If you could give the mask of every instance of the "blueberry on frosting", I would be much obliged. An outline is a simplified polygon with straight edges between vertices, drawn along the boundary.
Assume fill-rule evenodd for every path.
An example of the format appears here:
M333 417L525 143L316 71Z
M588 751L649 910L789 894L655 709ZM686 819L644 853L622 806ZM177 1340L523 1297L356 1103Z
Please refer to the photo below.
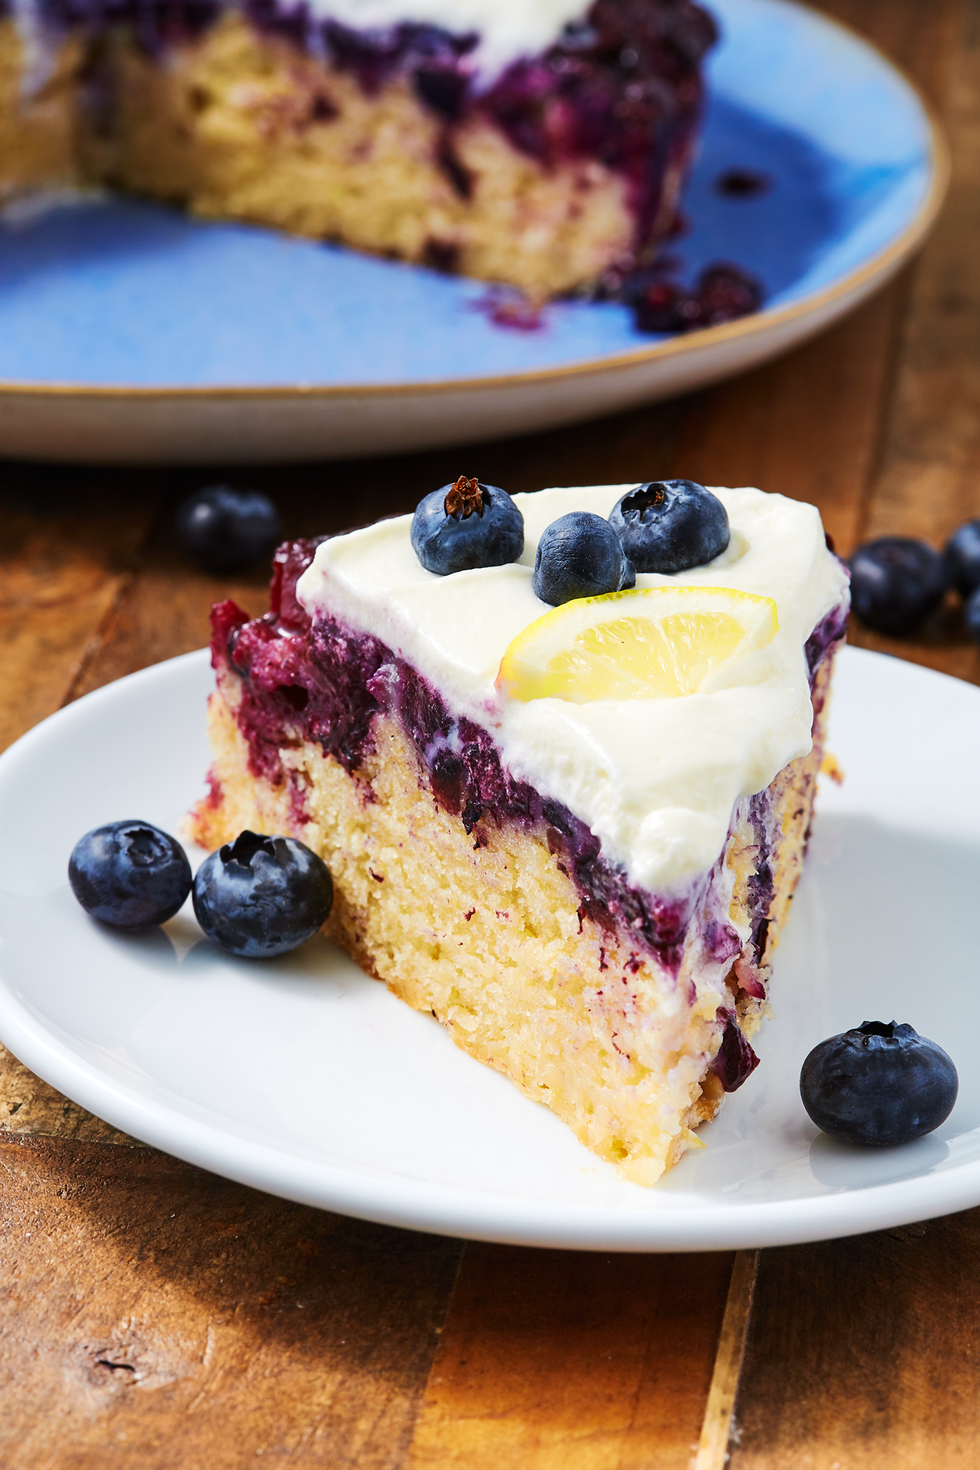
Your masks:
M726 550L730 537L728 517L723 503L702 485L686 480L667 480L642 484L626 493L616 504L608 520L621 540L625 554L638 572L672 574L706 564Z
M428 571L442 576L469 569L502 565L516 561L524 550L524 521L520 511L505 490L462 476L454 482L430 493L419 504L414 514L411 529L411 543L420 562Z
M533 590L542 601L557 606L578 598L600 595L633 587L635 583L635 572L609 522L590 512L572 511L560 517L545 529L538 544L533 577Z

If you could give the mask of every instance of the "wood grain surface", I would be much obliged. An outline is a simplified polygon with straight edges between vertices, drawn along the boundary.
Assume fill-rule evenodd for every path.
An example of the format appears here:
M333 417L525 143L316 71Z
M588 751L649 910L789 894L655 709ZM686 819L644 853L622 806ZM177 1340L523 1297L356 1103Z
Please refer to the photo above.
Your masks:
M351 1221L285 1203L213 1177L139 1145L73 1105L4 1053L0 1058L0 1385L0 1464L7 1470L190 1470L258 1465L423 1467L427 1470L676 1470L866 1470L980 1466L980 1212L830 1244L769 1251L732 1255L617 1257L472 1245ZM511 489L680 474L711 483L753 483L816 503L842 553L872 533L921 534L938 546L980 501L980 0L840 0L822 7L872 38L916 78L948 123L955 162L950 202L920 261L844 323L788 357L707 392L552 434L381 461L249 471L246 479L277 497L289 536L338 529L412 507L430 486L470 472ZM209 602L231 594L254 612L264 607L264 574L220 582L190 568L170 533L175 503L203 481L200 472L7 465L0 468L0 747L87 689L205 642ZM980 651L966 640L952 599L917 641L897 643L854 628L854 641L980 682Z
M152 1466L154 1470L232 1470L243 1465L390 1467L402 1464L462 1252L461 1242L366 1224L269 1198L147 1149L36 1138L0 1139L4 1280L0 1303L0 1461L6 1470Z
M762 1252L738 1406L738 1425L729 1470L972 1470L980 1463L980 1213L973 1211L855 1239Z
M419 1470L497 1470L501 1466L521 1466L523 1470L563 1470L567 1466L611 1470L648 1465L655 1445L657 1470L687 1470L700 1435L733 1258L723 1254L614 1256L545 1250L530 1252L477 1244L468 1247L417 1422L410 1463Z

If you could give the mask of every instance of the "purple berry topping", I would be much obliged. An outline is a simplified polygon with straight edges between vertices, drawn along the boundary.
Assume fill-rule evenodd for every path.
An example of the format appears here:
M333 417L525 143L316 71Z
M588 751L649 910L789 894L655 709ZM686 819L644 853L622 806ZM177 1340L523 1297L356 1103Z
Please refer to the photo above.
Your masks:
M679 333L721 324L757 311L762 304L764 295L761 285L738 267L719 263L703 271L693 291L686 291L657 272L640 272L624 285L623 294L633 309L636 326L642 333Z
M759 1059L738 1024L736 1013L722 1008L718 1013L718 1019L724 1021L724 1029L721 1044L711 1069L718 1078L724 1091L730 1093L740 1088L759 1064Z

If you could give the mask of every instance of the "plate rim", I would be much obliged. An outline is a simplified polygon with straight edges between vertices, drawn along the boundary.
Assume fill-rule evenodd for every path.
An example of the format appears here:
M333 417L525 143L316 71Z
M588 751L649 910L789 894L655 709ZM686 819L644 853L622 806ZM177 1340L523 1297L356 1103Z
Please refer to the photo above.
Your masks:
M85 1060L8 988L0 945L0 1040L32 1071L85 1108L150 1146L243 1184L305 1204L396 1227L518 1245L625 1252L710 1251L789 1245L872 1231L976 1206L980 1201L980 1160L964 1162L946 1171L774 1203L729 1203L720 1214L709 1205L672 1205L660 1212L539 1199L403 1177L373 1174L275 1147L206 1119L181 1113ZM120 690L208 663L209 651L202 649L155 664L94 691L42 720L0 756L0 780L31 748L40 731L74 721L80 708L118 698ZM930 668L865 649L847 648L849 660L886 660L902 667L902 677L948 680L966 690L976 687ZM34 1135L3 1130L9 1139L28 1142Z
M948 190L951 173L951 151L938 113L903 67L891 59L882 48L848 24L797 0L769 0L769 4L806 13L859 47L871 52L883 67L899 78L914 98L926 124L929 160L929 187L916 213L898 236L833 283L781 308L767 309L687 335L677 335L645 347L549 367L485 376L421 380L417 383L214 385L208 386L97 384L0 379L0 395L12 397L69 398L85 400L193 401L385 399L511 388L621 372L677 356L695 358L729 342L766 335L805 317L816 317L868 292L875 283L887 280L921 246L936 220Z

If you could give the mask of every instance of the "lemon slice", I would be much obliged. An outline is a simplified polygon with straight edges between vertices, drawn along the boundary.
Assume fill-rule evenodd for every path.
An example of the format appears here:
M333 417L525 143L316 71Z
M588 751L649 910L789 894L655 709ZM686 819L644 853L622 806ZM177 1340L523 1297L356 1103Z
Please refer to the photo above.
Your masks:
M549 696L580 704L603 699L675 698L698 692L711 674L769 645L779 628L774 600L732 589L698 586L674 586L631 590L571 601L537 619L511 642L501 662L496 684L507 696L524 701Z

